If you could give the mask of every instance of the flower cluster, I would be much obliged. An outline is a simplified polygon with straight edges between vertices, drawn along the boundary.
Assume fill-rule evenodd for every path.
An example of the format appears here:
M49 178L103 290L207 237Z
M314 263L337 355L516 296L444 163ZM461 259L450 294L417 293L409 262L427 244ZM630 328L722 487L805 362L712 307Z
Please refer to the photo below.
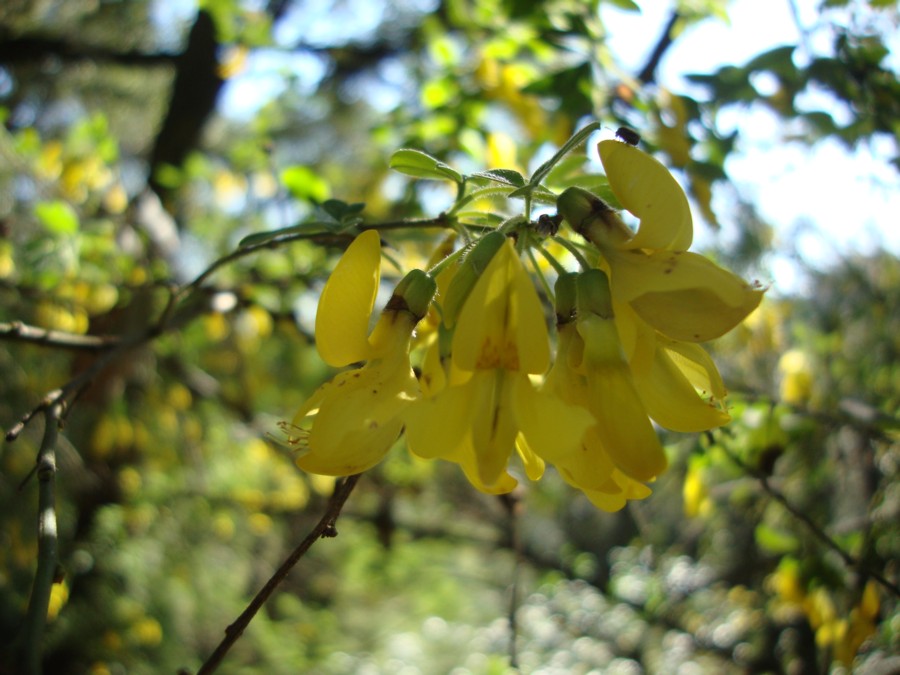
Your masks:
M370 333L368 329L379 281L382 244L376 230L363 231L350 245L327 282L320 299L315 328L317 348L325 362L337 368L360 362L364 365L341 373L307 399L288 428L300 468L316 474L351 475L378 464L403 432L413 455L456 462L474 486L488 494L508 493L518 484L510 460L516 455L527 478L537 480L549 462L599 508L612 511L651 493L647 485L666 468L666 458L653 423L675 431L696 432L720 426L730 420L724 409L725 386L712 360L700 344L732 329L759 304L763 292L689 249L693 225L685 193L663 165L636 147L616 140L601 141L599 151L613 195L640 223L633 232L607 203L584 189L569 187L556 198L557 214L535 224L523 217L488 231L470 245L450 254L428 273L414 269L400 282ZM582 268L572 273L555 260L555 340L551 335L541 298L521 259L530 249L554 240L566 244ZM556 227L564 221L585 240L541 239L548 221ZM418 377L411 366L411 348L421 357ZM415 336L416 325L428 315L428 329Z

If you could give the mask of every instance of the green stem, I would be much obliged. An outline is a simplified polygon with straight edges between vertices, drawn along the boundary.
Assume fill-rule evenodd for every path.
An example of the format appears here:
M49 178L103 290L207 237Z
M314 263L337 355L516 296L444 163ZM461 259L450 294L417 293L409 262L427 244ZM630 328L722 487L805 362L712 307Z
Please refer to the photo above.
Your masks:
M456 262L464 254L468 247L462 247L444 258L427 271L428 275L435 278L448 266Z
M563 264L559 262L556 258L542 247L538 245L537 250L554 269L559 275L565 274L568 271Z
M39 485L38 538L37 566L24 625L20 656L20 672L30 675L41 675L41 650L53 583L57 575L58 555L57 523L55 505L56 445L64 404L60 399L45 410L45 425L44 434L37 458L37 472Z
M529 180L529 184L535 186L541 183L546 177L557 163L563 159L567 154L585 142L590 135L602 127L599 122L592 122L577 132L547 161L538 168Z
M538 278L539 282L551 304L555 305L555 296L545 276L541 270L535 257L533 247L527 247L527 254ZM551 264L558 273L564 273L565 269L546 252L540 247L537 248Z
M592 265L587 260L575 244L564 237L554 236L553 240L561 245L569 251L575 258L582 270L587 270L592 269Z

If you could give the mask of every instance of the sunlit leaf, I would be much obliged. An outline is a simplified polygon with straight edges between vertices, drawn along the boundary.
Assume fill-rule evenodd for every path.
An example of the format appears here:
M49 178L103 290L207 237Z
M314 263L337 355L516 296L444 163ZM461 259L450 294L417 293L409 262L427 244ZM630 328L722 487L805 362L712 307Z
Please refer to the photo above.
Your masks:
M77 233L79 229L79 217L71 205L63 201L57 200L38 203L34 208L35 215L50 232L59 235L71 235Z
M307 166L297 165L284 169L280 175L281 182L295 198L320 202L330 198L330 188L329 183Z
M506 169L493 169L487 171L479 172L472 175L473 178L481 178L494 182L515 187L521 187L525 185L525 179L520 173L514 170Z
M393 153L390 159L389 167L401 173L418 178L436 180L451 180L459 183L463 182L463 176L451 167L422 151L413 149L402 149Z

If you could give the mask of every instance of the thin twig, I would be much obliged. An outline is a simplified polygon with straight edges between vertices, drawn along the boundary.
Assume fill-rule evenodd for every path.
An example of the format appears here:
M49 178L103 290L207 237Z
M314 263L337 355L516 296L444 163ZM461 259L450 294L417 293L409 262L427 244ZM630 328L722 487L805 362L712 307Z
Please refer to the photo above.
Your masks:
M37 473L39 482L38 535L37 567L23 630L19 663L22 673L39 675L41 671L41 652L42 638L46 624L51 591L57 573L58 557L57 525L55 503L56 444L64 405L63 401L57 401L44 410L45 424L44 434L37 458Z
M873 569L863 561L856 558L845 550L805 513L793 505L781 491L771 485L767 475L749 465L733 453L726 449L726 453L734 463L747 473L757 479L764 491L794 517L804 524L809 531L828 548L835 552L848 568L859 570L863 574L874 579L887 590L900 598L900 588L879 572Z
M106 336L86 335L46 329L27 325L21 322L15 321L10 323L0 322L0 340L6 340L24 342L40 345L65 349L86 350L105 350L113 347L122 339L117 336Z
M123 353L143 341L142 336L128 341L123 341L93 361L91 365L60 388L49 392L40 403L22 417L19 422L8 431L5 437L8 442L12 442L19 436L26 426L38 413L47 411L56 406L61 406L60 411L85 388L91 383L98 374Z
M359 474L346 478L337 485L321 519L305 538L291 553L257 594L238 618L226 628L223 640L199 670L197 675L208 675L216 670L233 644L239 639L255 615L293 568L317 540L323 537L333 537L337 535L335 523L346 501L360 478Z
M524 557L519 529L519 515L522 507L520 497L514 491L513 493L501 495L501 502L507 514L509 543L514 555L512 579L510 590L510 602L508 615L509 631L509 649L510 667L517 670L519 669L517 645L518 627L517 614L520 602L520 575Z
M656 72L664 54L671 46L674 39L673 32L674 28L681 16L678 11L673 11L668 19L663 31L647 61L638 76L638 80L646 85L654 82L656 78Z

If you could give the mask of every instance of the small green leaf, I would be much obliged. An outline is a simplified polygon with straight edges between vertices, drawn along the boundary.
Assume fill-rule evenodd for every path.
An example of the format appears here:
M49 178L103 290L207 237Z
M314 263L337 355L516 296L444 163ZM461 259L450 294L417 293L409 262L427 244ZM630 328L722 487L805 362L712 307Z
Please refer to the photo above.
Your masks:
M476 173L471 177L480 178L518 188L525 186L525 179L520 173L514 170L506 169L494 169Z
M533 200L538 202L555 205L557 200L558 195L551 191L539 185L528 185L513 191L508 194L509 198L524 198L530 193Z
M390 159L389 167L403 174L418 178L436 180L451 180L459 183L463 182L463 176L451 167L422 151L411 149L402 149L393 153Z
M774 528L761 522L755 529L755 539L760 548L769 553L776 554L783 554L795 551L800 544L794 535Z
M296 234L312 234L337 231L339 225L333 222L319 221L310 221L301 224L280 229L256 233L247 236L240 240L238 244L238 248L244 248L263 244L270 240L274 240Z
M640 6L632 0L610 0L610 4L611 4L624 11L630 12L634 12L640 14L641 10Z
M304 200L320 202L330 198L330 188L327 182L308 167L300 165L288 167L281 172L280 179L282 183L295 198Z
M50 232L59 235L71 235L77 233L80 225L78 216L74 209L66 201L56 200L57 201L42 202L37 204L34 209L35 215Z
M556 165L565 158L565 156L579 146L586 142L587 138L601 127L600 122L592 122L578 131L571 137L566 142L552 157L541 165L534 173L529 181L530 184L536 185L542 182Z
M365 207L365 203L348 203L341 200L333 199L328 199L319 205L320 210L337 222L343 223L347 223L351 222L355 223L361 220L359 215Z

